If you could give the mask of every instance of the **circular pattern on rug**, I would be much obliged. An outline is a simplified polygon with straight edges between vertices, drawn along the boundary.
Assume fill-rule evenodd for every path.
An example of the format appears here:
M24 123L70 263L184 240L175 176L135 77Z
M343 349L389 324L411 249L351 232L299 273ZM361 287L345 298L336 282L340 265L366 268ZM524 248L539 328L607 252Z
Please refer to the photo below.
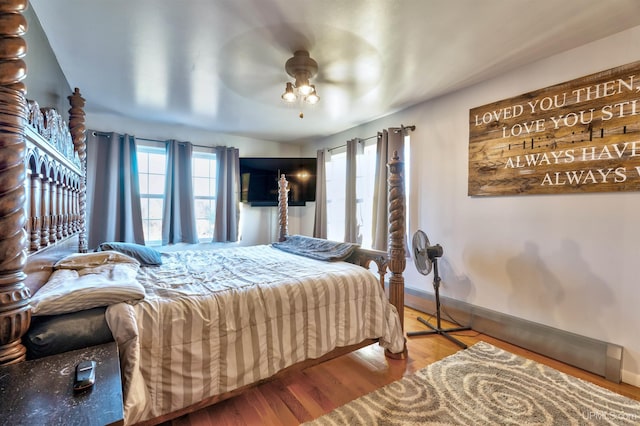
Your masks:
M412 375L399 380L351 402L305 425L552 425L635 425L640 423L640 402L624 397L593 384L573 377L546 366L502 350L484 342L480 342L469 348L428 366Z

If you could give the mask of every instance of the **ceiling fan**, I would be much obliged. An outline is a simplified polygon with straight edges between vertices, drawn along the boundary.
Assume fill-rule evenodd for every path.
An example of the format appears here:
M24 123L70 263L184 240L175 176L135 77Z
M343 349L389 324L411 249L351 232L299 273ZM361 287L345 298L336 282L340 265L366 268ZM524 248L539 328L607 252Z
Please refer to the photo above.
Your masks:
M325 25L309 26L295 23L282 27L260 27L231 39L220 51L220 60L225 66L218 68L218 74L227 87L241 96L278 107L287 108L287 102L282 101L283 89L287 90L289 82L294 89L297 74L302 75L309 79L323 100L316 105L321 108L330 108L329 104L336 101L355 100L367 93L378 85L383 71L382 60L375 46L349 32ZM310 104L319 99L311 98Z
M285 91L281 96L284 101L291 103L299 99L311 105L316 104L320 99L315 86L311 81L316 75L318 71L318 64L310 55L308 51L304 50L296 50L292 57L287 60L285 64L285 70L289 76L295 79L294 83L287 81Z
M447 333L468 330L471 328L466 326L444 329L442 328L441 323L439 288L441 280L438 271L438 258L442 257L443 253L443 247L439 244L431 245L427 236L423 231L419 230L414 233L412 240L412 247L414 263L418 272L426 276L433 270L434 274L433 286L435 291L436 311L436 326L432 325L428 321L421 317L416 318L431 329L427 330L407 332L407 336L411 336L440 334L464 349L468 348L465 344Z

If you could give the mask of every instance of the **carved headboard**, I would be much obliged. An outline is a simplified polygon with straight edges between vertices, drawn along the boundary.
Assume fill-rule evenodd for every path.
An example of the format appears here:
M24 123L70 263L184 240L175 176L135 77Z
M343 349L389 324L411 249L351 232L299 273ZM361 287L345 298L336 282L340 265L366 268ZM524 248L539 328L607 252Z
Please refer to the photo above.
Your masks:
M86 243L84 219L86 202L85 190L86 184L84 102L77 88L70 97L69 129L58 115L49 110L40 111L35 102L26 101L26 88L23 81L27 73L26 65L23 59L27 51L24 36L28 24L22 14L28 6L28 0L5 0L0 3L0 109L0 364L20 362L26 358L26 351L20 339L28 329L31 317L29 304L31 289L36 290L50 274L51 259L57 257L61 251L86 250Z
M25 270L27 274L25 283L33 295L50 275L52 264L62 256L71 252L86 252L87 246L85 227L86 195L86 156L84 114L84 100L77 89L69 98L71 104L69 126L58 112L51 108L40 108L36 101L28 101L28 121L24 129L26 146L25 163L25 194L24 209L26 216L25 228L27 241L28 260Z
M29 125L25 127L26 151L26 183L25 211L29 220L26 222L29 253L34 252L63 240L67 237L79 232L80 226L79 196L81 191L80 187L83 177L81 161L74 147L69 129L57 111L49 108L41 110L36 101L28 101L29 111Z

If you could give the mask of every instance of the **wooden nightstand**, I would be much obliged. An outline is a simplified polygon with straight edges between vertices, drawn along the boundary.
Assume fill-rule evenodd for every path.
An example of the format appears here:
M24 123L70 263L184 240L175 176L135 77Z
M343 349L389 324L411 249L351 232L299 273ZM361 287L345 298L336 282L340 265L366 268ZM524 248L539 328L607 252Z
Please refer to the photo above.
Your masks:
M123 425L123 402L118 350L115 342L105 344L43 358L0 367L0 425L24 425L31 424L54 425ZM96 364L96 380L93 388L82 393L74 394L73 385L76 364L84 360L94 360Z

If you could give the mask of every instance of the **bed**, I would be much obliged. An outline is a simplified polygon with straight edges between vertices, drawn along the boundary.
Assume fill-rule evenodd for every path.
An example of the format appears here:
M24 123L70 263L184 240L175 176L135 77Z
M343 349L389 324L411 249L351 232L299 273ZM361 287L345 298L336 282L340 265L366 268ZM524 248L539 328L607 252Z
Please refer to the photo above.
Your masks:
M120 302L109 302L103 314L121 353L126 423L158 423L234 395L269 378L325 360L378 341L389 357L406 358L406 345L403 331L405 244L403 165L397 156L389 163L389 250L385 253L352 247L340 260L322 261L291 253L286 247L298 238L288 235L287 182L282 176L279 194L279 241L271 245L231 248L213 251L183 251L162 255L162 265L142 266L139 259L108 249L102 252L99 268L108 268L109 274L132 278L143 288L143 294ZM23 342L32 322L32 310L40 314L45 284L59 276L61 281L73 283L72 272L97 267L83 263L90 256L74 255L88 251L85 227L86 183L84 101L78 88L70 95L69 126L55 112L26 100L24 84L24 41L16 42L21 32L20 5L0 4L0 17L9 15L15 22L15 29L8 25L2 28L10 37L0 38L6 53L0 61L0 234L0 364L22 362L27 356ZM388 272L388 294L387 299L384 277ZM378 276L367 268L375 263ZM89 310L84 304L72 309Z

